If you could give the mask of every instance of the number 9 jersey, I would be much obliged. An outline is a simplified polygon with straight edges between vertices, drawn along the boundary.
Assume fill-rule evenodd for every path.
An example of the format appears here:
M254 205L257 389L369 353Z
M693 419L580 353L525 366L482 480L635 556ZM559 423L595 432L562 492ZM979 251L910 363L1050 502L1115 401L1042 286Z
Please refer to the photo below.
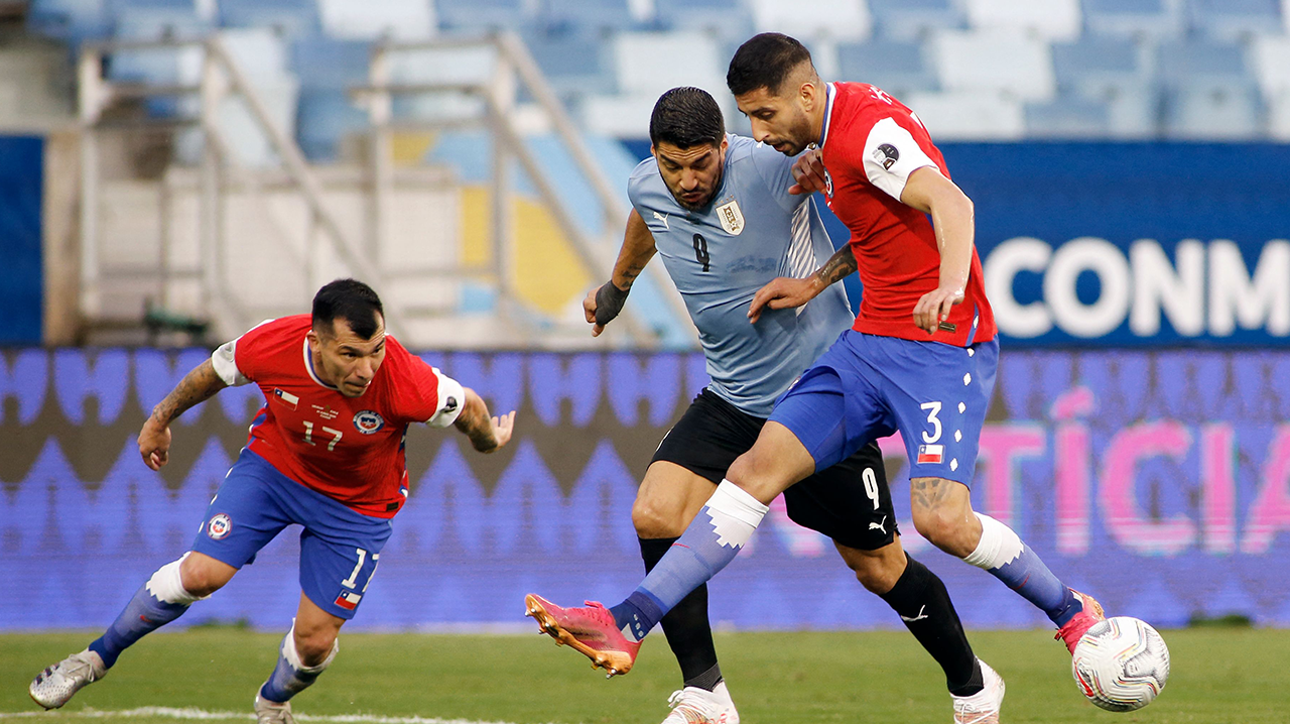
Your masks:
M407 499L407 476L403 443L408 425L415 422L443 428L455 422L465 401L463 386L407 351L393 336L385 335L386 355L365 393L358 397L345 397L337 388L322 381L316 373L306 335L312 326L310 314L268 320L213 352L212 360L216 373L230 387L255 382L267 398L251 424L247 447L285 476L364 515L391 519Z

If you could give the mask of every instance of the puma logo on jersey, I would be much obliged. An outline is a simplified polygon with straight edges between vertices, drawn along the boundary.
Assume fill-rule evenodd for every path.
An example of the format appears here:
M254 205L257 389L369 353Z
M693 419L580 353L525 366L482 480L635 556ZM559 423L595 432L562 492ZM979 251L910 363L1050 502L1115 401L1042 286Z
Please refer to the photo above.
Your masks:
M670 231L668 220L669 214L661 214L656 211L652 212L654 218L662 222L663 225L666 230Z
M926 607L924 604L920 609L919 614L912 618L901 615L900 618L904 621L910 623L929 618L924 612Z
M874 523L872 522L868 524L868 530L878 530L886 534L885 527L885 521L887 516L884 516L879 523Z

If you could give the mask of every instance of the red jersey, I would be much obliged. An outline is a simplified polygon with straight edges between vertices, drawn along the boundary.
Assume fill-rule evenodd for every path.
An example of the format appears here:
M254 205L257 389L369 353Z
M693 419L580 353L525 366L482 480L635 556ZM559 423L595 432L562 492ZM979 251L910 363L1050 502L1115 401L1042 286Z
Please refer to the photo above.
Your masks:
M216 350L212 357L216 372L229 386L255 382L265 395L266 404L257 414L250 429L248 448L266 460L285 476L338 501L361 514L391 519L407 499L404 439L408 424L417 421L443 428L455 421L465 401L463 387L409 352L391 336L385 336L386 356L363 396L348 398L316 375L306 335L312 326L310 314L269 320Z
M850 245L856 257L864 290L854 329L863 333L922 341L935 341L962 346L991 339L997 334L992 310L984 292L982 266L974 247L964 301L952 308L948 321L955 331L940 329L933 336L914 325L913 310L921 296L938 288L941 258L931 222L924 213L899 201L910 173L924 166L935 166L948 179L950 175L943 158L915 113L873 85L854 83L830 83L821 147L827 172L827 205L851 232Z

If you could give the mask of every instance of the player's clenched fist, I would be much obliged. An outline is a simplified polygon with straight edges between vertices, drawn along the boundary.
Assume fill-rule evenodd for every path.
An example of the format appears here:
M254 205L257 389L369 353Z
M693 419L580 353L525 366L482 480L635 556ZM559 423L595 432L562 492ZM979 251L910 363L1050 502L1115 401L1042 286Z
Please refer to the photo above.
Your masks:
M806 194L826 191L827 186L826 171L822 158L822 152L818 149L811 149L802 153L792 166L791 172L796 183L788 189L791 194Z

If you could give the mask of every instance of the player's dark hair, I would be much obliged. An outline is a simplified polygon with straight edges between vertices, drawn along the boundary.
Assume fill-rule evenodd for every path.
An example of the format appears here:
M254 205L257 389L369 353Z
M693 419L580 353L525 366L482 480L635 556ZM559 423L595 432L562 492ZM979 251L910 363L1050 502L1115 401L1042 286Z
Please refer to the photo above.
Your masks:
M652 112L649 129L651 143L667 142L681 149L686 149L700 145L719 145L725 137L724 121L721 109L711 95L702 89L691 87L678 87L665 92L658 100Z
M383 309L381 301L375 291L365 283L354 279L338 279L323 286L315 295L312 305L312 325L316 329L322 325L331 331L336 318L344 318L348 323L351 330L361 339L371 339L378 329L378 314L383 318Z
M727 85L732 95L739 96L765 87L773 95L779 95L785 82L802 63L813 63L808 49L794 38L780 33L766 32L754 36L739 47L729 65L727 76Z

